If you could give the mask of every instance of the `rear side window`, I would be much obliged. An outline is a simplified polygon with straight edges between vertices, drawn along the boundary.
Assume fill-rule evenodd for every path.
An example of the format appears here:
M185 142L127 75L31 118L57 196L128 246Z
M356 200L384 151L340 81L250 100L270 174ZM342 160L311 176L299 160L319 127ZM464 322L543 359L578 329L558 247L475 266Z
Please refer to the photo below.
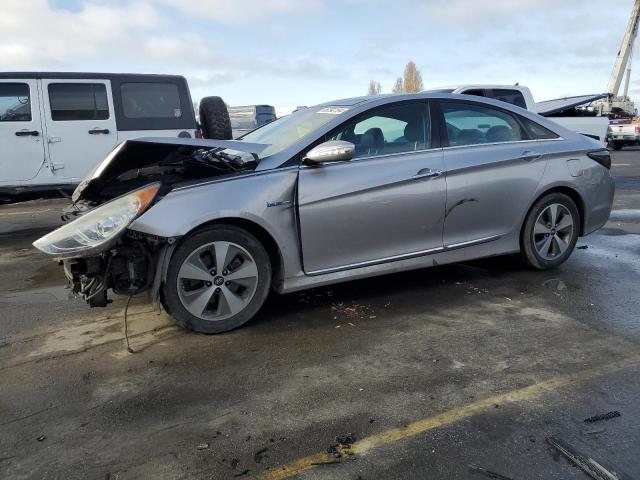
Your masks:
M524 133L514 116L503 111L479 105L469 103L443 102L442 106L450 146L458 146L518 141L525 139Z
M56 121L91 120L105 120L109 118L109 113L106 89L105 84L81 83L62 83L58 84L49 84L48 89L52 120Z
M559 138L559 135L537 123L529 119L524 117L519 117L522 123L532 139L554 139Z
M487 91L487 96L491 98L511 104L526 109L526 102L523 95L520 91L516 90L504 89L492 89Z
M142 118L157 119L180 118L184 115L177 86L171 83L123 83L121 86L121 92L124 117L131 119L138 119Z
M31 121L31 111L29 86L24 83L0 83L0 122L12 122Z

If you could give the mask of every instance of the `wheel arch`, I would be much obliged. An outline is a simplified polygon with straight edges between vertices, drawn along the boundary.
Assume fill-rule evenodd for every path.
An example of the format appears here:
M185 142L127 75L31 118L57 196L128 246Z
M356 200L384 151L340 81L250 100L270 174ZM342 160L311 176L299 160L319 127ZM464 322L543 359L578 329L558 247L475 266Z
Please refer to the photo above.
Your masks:
M580 223L580 230L579 235L583 236L585 231L586 219L585 217L586 213L586 206L583 198L579 191L574 188L567 185L555 185L539 193L532 201L524 217L521 225L520 232L525 228L525 222L533 206L543 197L549 194L556 193L561 193L566 195L573 200L578 210Z
M282 282L283 276L284 262L281 251L274 237L261 225L251 220L238 217L221 217L201 224L193 228L183 236L181 240L189 236L193 233L199 230L210 226L221 225L229 225L244 229L255 237L263 246L267 252L271 263L272 271L272 282L277 284Z

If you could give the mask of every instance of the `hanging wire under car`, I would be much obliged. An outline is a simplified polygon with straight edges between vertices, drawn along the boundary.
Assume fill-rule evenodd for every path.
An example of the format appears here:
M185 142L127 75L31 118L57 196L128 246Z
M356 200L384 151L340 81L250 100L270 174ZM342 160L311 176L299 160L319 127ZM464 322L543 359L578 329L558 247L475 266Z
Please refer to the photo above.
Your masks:
M124 331L127 349L128 353L136 353L136 351L131 348L128 335L128 310L130 302L134 295L130 295L132 296L129 296L125 307L124 314Z

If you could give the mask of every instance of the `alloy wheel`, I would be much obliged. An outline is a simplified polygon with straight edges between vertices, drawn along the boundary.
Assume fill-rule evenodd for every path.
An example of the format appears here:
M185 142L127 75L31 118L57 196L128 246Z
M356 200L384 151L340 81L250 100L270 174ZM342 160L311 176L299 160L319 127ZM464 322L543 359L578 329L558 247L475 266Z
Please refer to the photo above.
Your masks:
M569 247L573 239L574 231L574 220L568 208L557 202L546 207L539 215L535 223L533 231L533 242L538 255L546 260L554 260L563 255Z
M184 307L194 316L207 320L217 321L226 319L239 313L250 303L256 291L258 280L258 271L255 261L249 252L241 246L231 242L216 241L201 246L191 253L183 262L178 272L178 295Z

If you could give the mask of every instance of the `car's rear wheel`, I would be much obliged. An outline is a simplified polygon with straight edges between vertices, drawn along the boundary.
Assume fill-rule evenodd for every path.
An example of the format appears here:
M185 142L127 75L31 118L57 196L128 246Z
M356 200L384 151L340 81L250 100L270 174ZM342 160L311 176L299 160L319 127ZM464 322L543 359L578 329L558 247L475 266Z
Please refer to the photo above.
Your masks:
M170 262L162 292L163 302L168 312L185 328L204 333L219 333L239 327L251 319L261 307L269 293L271 278L271 267L268 254L258 240L248 232L234 226L221 225L208 227L198 231L183 240L174 253Z
M613 149L617 151L622 149L624 145L623 142L615 141L614 141L612 145Z
M542 270L554 268L565 262L571 254L575 247L580 230L580 218L578 210L573 200L569 197L561 193L553 193L544 196L535 203L526 217L524 226L521 233L521 253L524 260L529 266Z

